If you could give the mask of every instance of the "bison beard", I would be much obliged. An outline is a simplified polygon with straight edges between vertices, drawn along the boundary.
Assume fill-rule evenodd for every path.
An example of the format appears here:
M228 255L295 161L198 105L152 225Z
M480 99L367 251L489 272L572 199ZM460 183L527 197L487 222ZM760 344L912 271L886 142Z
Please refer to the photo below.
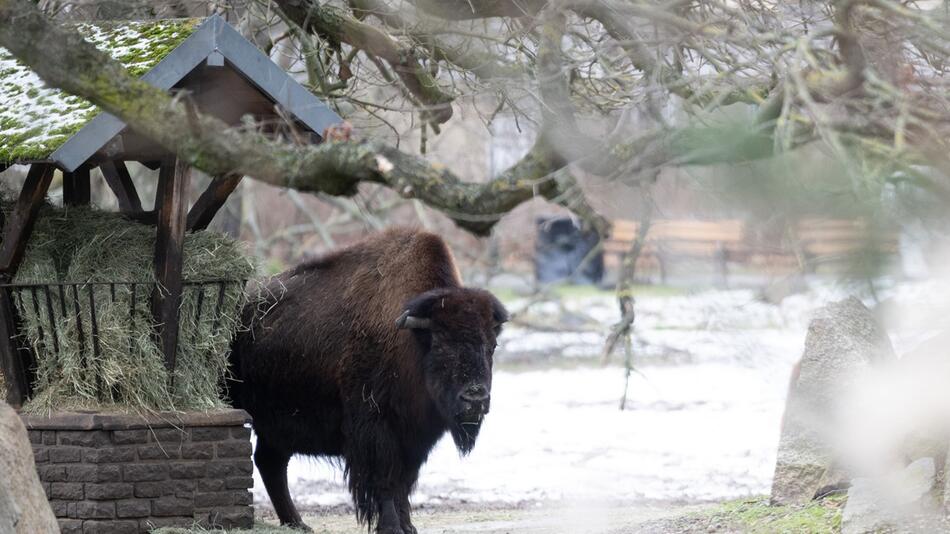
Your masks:
M231 355L232 377L226 384L233 405L251 413L257 438L255 461L281 523L306 529L290 498L287 483L287 463L293 454L342 457L358 520L386 534L415 534L410 517L409 497L421 466L436 443L448 430L461 454L471 452L490 404L492 358L496 339L508 314L500 302L487 291L462 287L451 253L439 236L397 228L276 276L243 312L248 328L237 335Z

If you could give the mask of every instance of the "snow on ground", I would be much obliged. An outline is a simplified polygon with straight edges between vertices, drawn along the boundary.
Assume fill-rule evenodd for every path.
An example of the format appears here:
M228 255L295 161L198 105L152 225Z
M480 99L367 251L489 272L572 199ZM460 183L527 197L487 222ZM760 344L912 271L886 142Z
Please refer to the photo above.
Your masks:
M555 500L588 501L607 503L662 500L697 501L766 493L770 485L790 369L801 354L809 315L821 303L842 298L842 291L827 288L787 298L779 306L760 302L752 291L711 291L682 296L639 298L637 303L636 372L630 376L627 410L617 409L624 387L624 371L617 363L602 368L597 361L607 327L617 320L616 303L607 297L586 298L564 303L568 313L584 314L605 326L601 332L532 332L513 327L503 336L497 361L501 362L493 380L492 406L472 455L461 459L448 436L439 443L423 469L413 501L417 504L508 503ZM299 505L335 505L349 503L340 469L324 461L294 458L289 473L292 494ZM549 355L537 364L505 368L505 360L519 360L519 352ZM255 486L256 502L268 502L259 477ZM531 312L544 317L546 303Z

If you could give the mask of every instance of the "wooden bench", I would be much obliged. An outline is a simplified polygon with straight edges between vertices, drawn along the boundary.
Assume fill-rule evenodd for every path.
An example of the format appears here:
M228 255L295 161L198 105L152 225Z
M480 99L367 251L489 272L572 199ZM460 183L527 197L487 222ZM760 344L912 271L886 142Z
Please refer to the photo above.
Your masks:
M655 220L651 225L637 265L638 273L647 270L659 271L661 280L665 281L669 262L679 258L708 259L715 262L721 285L726 283L729 262L742 262L753 269L789 271L814 271L818 265L840 263L854 259L867 252L892 256L898 253L899 235L896 230L876 228L863 219L806 218L793 223L786 239L774 242L753 238L744 221L735 219L717 220ZM622 258L630 249L639 229L639 222L626 220L615 220L610 238L604 242L605 269L611 272L619 272Z
M744 222L736 219L710 221L696 220L654 220L651 224L646 236L646 240L638 261L638 267L658 267L661 278L665 283L667 262L674 258L707 258L716 262L721 284L725 283L728 273L727 262L743 259L749 250L746 244ZM609 240L604 242L605 265L607 269L618 270L623 257L630 249L638 233L639 225L637 221L615 220Z
M818 264L847 260L865 252L888 254L897 254L899 244L899 235L897 231L876 229L870 226L866 220L858 219L819 219L803 219L797 223L795 233L801 252L804 256L807 268L812 269Z

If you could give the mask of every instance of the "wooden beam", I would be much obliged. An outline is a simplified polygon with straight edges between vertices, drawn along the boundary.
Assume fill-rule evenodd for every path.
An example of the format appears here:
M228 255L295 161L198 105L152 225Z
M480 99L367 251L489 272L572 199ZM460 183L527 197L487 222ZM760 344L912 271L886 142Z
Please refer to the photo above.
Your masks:
M187 193L190 174L190 169L184 161L171 159L165 161L160 168L158 188L156 193L155 208L158 213L157 235L155 244L154 267L158 286L153 290L151 308L153 317L158 327L158 337L160 346L165 358L166 368L171 372L175 370L179 322L179 310L182 292L182 252L186 226L187 208Z
M3 239L0 245L0 279L7 281L13 278L21 260L38 211L42 205L52 179L54 168L48 164L33 164L28 173L27 178L16 202L13 210L3 229Z
M20 408L30 395L31 382L27 372L32 358L26 359L24 353L15 341L17 332L15 310L12 300L11 290L5 287L0 289L0 367L5 378L6 388L6 402L15 408Z
M53 176L53 167L47 164L33 164L28 173L27 178L10 215L3 223L2 233L3 237L0 247L0 283L9 283L15 275L21 261L38 212L44 200ZM7 390L7 402L14 407L19 407L29 398L31 383L30 375L34 364L30 350L23 350L16 344L17 324L11 289L7 287L0 287L0 368L4 374Z
M118 201L120 212L127 213L141 212L142 208L141 201L129 172L124 162L120 161L103 161L99 167L108 185L115 195Z
M158 222L158 214L156 210L143 211L138 211L123 213L121 214L127 219L144 224L151 225L156 225Z
M88 206L91 199L90 176L89 168L84 165L73 172L63 172L63 202L65 206Z
M214 178L189 211L187 221L187 231L196 231L206 229L216 214L239 184L243 175L227 175Z

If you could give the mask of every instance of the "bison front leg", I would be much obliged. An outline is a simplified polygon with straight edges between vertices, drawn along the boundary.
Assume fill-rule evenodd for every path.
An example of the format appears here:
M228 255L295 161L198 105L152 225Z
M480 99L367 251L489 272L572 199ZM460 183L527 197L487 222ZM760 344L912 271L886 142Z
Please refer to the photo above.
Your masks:
M399 516L394 499L390 498L381 501L379 505L379 517L376 530L376 534L409 534L402 529Z
M411 462L407 467L396 498L396 508L399 515L399 522L405 534L417 534L417 529L412 525L411 518L411 507L409 499L412 490L416 483L421 465L421 461L417 463Z
M258 435L257 445L254 455L254 460L269 496L282 525L306 531L313 530L303 522L290 497L287 478L287 467L291 455L271 446L263 436Z
M345 456L349 487L353 497L359 521L375 522L377 534L406 534L401 526L398 504L404 470L404 466L398 443L385 421L372 419L368 421L352 421L348 429Z
M399 522L404 534L418 534L417 529L411 524L411 509L409 499L409 488L407 487L404 492L401 492L396 506L399 517Z

